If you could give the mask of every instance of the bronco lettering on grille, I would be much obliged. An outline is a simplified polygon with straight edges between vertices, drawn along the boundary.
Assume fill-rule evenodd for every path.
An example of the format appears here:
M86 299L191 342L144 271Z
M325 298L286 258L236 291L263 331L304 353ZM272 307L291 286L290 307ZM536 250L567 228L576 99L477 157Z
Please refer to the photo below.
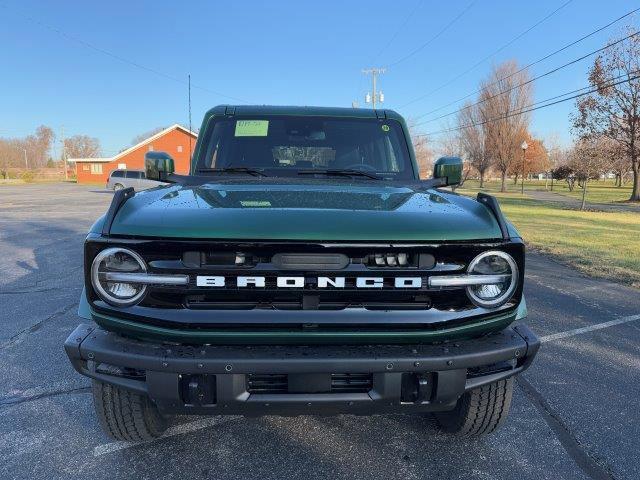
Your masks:
M346 287L347 277L330 277L324 276L311 278L299 276L278 276L273 278L275 281L276 288L303 288L307 285L314 284L319 288L333 288L340 289ZM195 284L199 287L235 287L239 288L254 287L265 287L267 283L267 277L261 276L240 276L228 278L223 276L197 276ZM355 287L360 289L373 288L384 288L385 284L385 277L353 277L352 280ZM397 277L393 279L393 288L422 288L422 277Z

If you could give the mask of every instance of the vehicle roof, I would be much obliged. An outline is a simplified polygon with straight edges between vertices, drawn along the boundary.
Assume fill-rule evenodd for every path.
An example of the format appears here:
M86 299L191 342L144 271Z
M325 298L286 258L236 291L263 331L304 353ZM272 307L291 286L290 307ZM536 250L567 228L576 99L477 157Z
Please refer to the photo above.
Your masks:
M393 110L383 109L354 108L336 107L302 106L284 106L262 105L220 105L213 108L207 112L207 116L231 111L237 115L286 115L325 116L361 118L376 118L377 116L402 120L402 116Z
M110 175L114 173L119 171L128 172L145 172L145 170L139 169L126 169L116 168L110 172Z

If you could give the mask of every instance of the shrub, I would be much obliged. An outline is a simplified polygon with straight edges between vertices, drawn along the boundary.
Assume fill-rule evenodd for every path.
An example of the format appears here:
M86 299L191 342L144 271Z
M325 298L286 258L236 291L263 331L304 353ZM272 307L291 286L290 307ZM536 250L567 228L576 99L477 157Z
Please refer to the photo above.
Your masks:
M22 173L20 177L25 183L30 183L34 181L34 178L35 176L33 172L27 170Z

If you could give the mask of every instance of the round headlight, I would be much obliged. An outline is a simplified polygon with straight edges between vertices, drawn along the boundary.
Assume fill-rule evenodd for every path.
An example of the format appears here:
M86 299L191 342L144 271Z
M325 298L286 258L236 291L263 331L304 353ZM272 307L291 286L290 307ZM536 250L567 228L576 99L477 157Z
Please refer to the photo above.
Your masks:
M141 284L116 282L107 280L107 273L146 273L146 266L144 260L136 253L130 250L122 248L109 248L100 252L93 261L91 269L91 278L92 284L97 294L106 302L115 306L123 307L133 305L140 301L144 295L146 290L146 286Z
M507 253L500 251L487 251L475 257L469 265L468 272L471 275L497 275L502 277L503 281L487 284L479 285L475 285L467 287L467 294L474 304L480 307L487 308L495 308L500 306L507 302L517 287L518 281L518 268L513 258Z

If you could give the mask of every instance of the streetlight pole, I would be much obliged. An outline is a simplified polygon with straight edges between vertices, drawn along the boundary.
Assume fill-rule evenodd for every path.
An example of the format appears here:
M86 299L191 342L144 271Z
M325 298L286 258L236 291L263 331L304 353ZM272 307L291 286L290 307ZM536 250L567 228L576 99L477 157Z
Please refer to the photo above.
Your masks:
M522 168L521 189L521 194L524 195L524 187L525 167L525 163L526 151L528 147L527 141L523 141L521 145L522 151L523 151L522 162Z

